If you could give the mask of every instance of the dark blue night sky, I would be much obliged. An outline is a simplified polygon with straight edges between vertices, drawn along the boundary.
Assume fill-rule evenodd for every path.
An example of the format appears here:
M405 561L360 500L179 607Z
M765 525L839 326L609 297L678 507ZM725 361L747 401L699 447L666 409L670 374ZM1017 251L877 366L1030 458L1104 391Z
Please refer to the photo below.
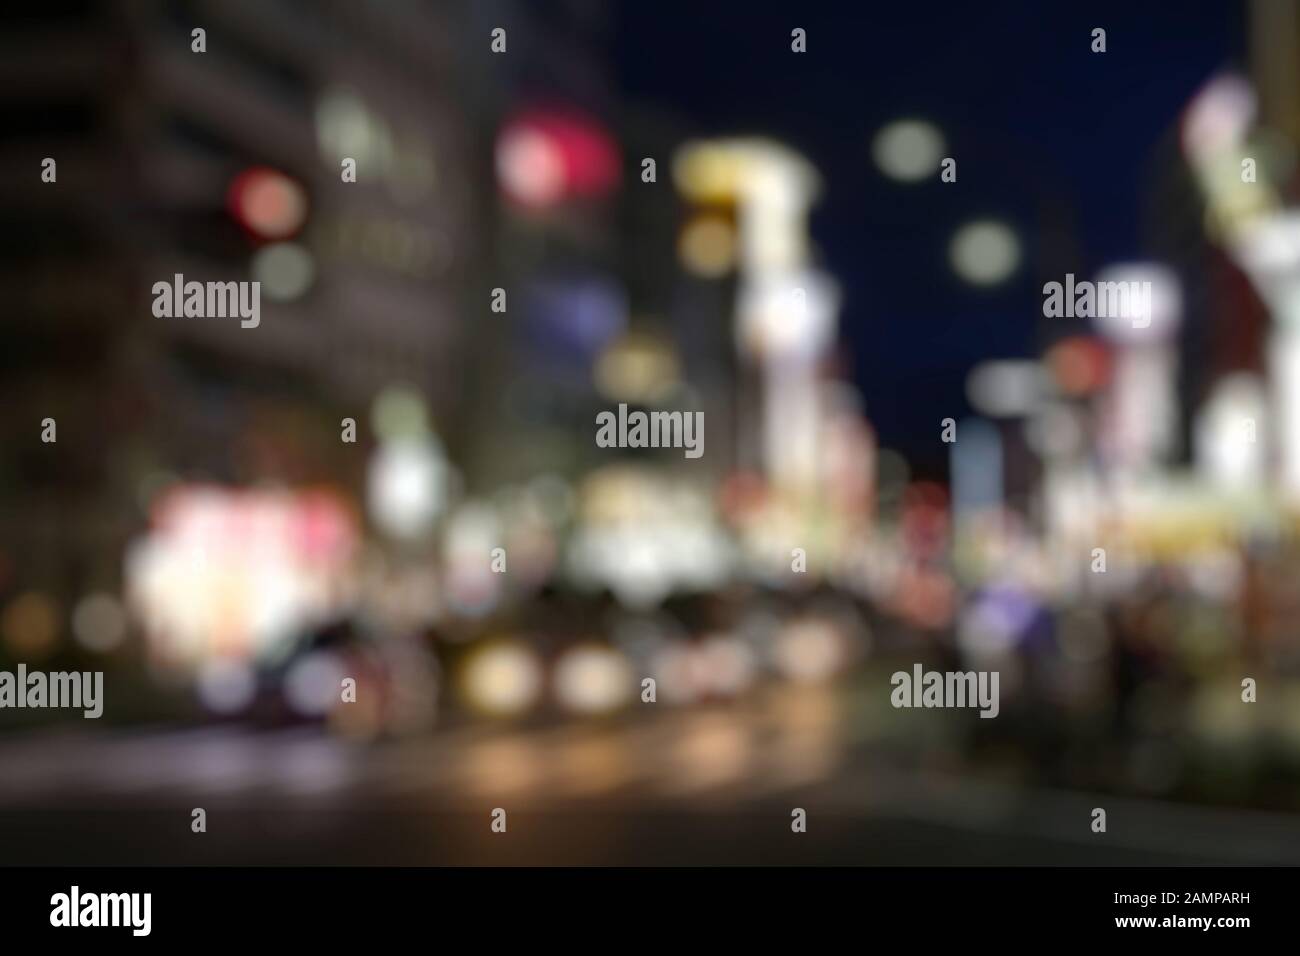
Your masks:
M705 2L661 2L620 4L617 65L626 98L662 106L704 132L763 133L804 150L825 176L826 192L813 222L824 263L843 286L842 337L882 442L923 458L934 453L939 418L965 413L964 378L971 365L984 358L1034 355L1039 343L1043 275L1093 271L1108 262L1142 255L1144 189L1149 189L1157 143L1168 139L1182 106L1213 70L1242 61L1245 28L1242 4L1229 2L1075 4L1048 0L999 4L757 3L747 5L743 22ZM943 130L958 164L958 183L898 184L881 176L869 155L872 134L887 121L909 115L928 117ZM1013 280L987 293L962 284L947 265L947 242L956 225L983 214L1003 218L1018 226L1028 259ZM808 54L789 53L790 30L797 25L808 30ZM1108 52L1092 54L1090 32L1099 25L1107 30Z

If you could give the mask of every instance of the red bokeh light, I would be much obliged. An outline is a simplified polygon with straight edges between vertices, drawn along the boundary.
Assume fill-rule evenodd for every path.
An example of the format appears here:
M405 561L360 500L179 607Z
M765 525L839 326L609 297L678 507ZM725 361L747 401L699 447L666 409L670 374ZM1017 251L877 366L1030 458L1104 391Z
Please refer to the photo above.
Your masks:
M1083 396L1094 392L1105 384L1110 375L1110 357L1105 345L1093 338L1086 336L1074 336L1062 340L1054 345L1048 353L1047 361L1056 382L1062 393L1074 397Z
M232 216L250 233L260 239L279 240L290 238L300 230L306 218L308 205L305 191L299 183L277 170L266 167L253 167L241 173L232 181L227 194L228 207Z
M496 161L499 182L506 195L514 202L533 208L547 208L567 199L604 197L616 188L620 177L620 152L613 138L595 121L578 113L542 110L535 110L518 115L504 125L497 140Z

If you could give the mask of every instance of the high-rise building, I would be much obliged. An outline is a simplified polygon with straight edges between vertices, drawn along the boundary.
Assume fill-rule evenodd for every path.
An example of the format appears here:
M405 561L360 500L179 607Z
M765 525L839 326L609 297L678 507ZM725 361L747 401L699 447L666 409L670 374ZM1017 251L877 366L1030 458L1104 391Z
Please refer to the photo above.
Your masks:
M4 459L0 542L23 561L16 578L64 592L114 581L125 541L139 523L149 489L171 478L241 483L336 481L360 492L370 401L390 382L408 382L428 398L435 422L455 449L464 375L462 315L491 222L483 198L492 176L479 117L492 75L477 61L489 55L486 38L471 44L469 4L258 2L193 2L61 5L9 17L0 39L8 114L0 157L8 225L4 235L5 347L0 365ZM261 322L249 329L233 318L156 318L151 309L153 284L185 280L261 283ZM339 442L342 417L357 419L360 445ZM43 418L57 421L57 443L41 443ZM53 181L43 181L44 159L55 160Z

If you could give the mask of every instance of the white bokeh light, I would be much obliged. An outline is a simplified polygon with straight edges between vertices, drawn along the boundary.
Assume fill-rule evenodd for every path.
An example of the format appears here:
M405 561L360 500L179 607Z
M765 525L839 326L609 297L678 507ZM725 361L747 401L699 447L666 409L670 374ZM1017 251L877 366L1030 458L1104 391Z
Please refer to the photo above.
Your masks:
M950 260L955 271L964 280L976 285L994 285L1006 280L1016 271L1021 259L1020 242L1014 231L1006 224L993 220L979 220L963 225L953 236L949 250Z
M877 166L890 178L906 182L915 182L934 174L940 164L945 146L943 136L933 124L923 120L909 119L894 121L882 128L872 142L872 153Z

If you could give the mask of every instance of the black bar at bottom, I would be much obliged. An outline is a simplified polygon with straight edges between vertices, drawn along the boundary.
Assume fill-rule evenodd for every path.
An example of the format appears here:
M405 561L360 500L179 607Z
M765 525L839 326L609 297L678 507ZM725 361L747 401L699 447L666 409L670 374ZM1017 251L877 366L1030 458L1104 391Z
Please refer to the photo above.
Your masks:
M943 939L1051 942L1099 938L1153 942L1197 937L1223 943L1284 934L1293 925L1292 870L1257 868L838 868L554 869L532 868L82 868L0 869L6 940L71 938L82 944L150 938L168 942L334 944L347 940L375 942L412 940L492 946L517 934L532 946L586 940L588 944L697 938L762 939L772 933L815 941L833 933L866 940L878 932L915 932L928 943ZM116 921L119 926L71 926L75 886L78 924ZM142 894L149 894L147 928Z

